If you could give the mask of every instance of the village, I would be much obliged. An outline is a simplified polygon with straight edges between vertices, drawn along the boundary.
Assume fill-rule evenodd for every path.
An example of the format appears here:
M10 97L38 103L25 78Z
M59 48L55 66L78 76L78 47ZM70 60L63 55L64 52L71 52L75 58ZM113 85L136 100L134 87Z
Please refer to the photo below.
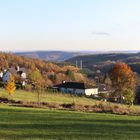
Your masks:
M63 82L57 85L55 85L51 87L48 87L54 91L59 91L63 93L67 93L79 95L85 95L89 96L94 95L97 97L99 93L102 93L107 94L109 92L108 88L106 84L100 84L97 86L93 86L80 82L71 82L61 81ZM16 80L16 85L20 87L21 89L25 89L24 88L29 81L27 75L27 73L26 68L21 67L17 66L16 68L12 67L8 69L4 69L4 70L0 72L0 76L1 86L4 86L10 79L11 74L12 76L16 77L17 81Z
M103 75L101 75L101 73L98 69L97 73L94 78L94 87L93 84L89 83L83 81L83 82L68 81L62 80L62 82L61 83L50 86L43 87L44 90L49 91L56 93L71 94L77 96L84 96L86 97L106 101L120 102L119 97L112 96L112 94L115 90L114 91L111 87L111 80L107 74L103 77ZM0 84L1 88L5 88L5 87L10 79L11 76L13 76L15 80L16 91L17 90L26 90L26 86L29 84L33 84L32 85L31 89L34 89L35 87L34 83L32 83L28 76L28 71L26 68L18 66L14 67L11 67L0 72ZM134 100L136 100L135 103L139 103L139 85L136 89L136 95L138 94Z

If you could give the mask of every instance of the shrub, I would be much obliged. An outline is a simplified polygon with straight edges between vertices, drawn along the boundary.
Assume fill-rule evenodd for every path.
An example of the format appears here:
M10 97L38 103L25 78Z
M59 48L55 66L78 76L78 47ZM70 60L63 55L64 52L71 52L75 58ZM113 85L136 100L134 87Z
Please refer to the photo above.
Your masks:
M134 105L133 104L135 98L135 95L133 91L131 89L127 89L123 91L123 95L125 103L130 105Z
M4 82L0 81L0 87L4 88L5 85Z

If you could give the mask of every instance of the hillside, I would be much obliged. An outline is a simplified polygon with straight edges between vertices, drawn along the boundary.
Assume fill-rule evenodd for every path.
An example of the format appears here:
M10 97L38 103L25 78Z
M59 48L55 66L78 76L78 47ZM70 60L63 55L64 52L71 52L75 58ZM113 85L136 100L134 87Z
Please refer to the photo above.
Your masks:
M112 66L115 62L120 61L124 62L130 65L134 71L140 73L139 66L140 68L140 53L113 53L109 54L101 54L91 55L87 55L77 56L72 58L68 60L65 61L68 62L71 64L75 65L76 61L77 61L80 66L80 62L82 59L83 64L83 68L88 68L95 71L99 69L100 70L103 72L107 72Z
M72 52L58 51L34 51L32 52L19 52L15 53L16 55L29 57L32 58L36 58L44 60L58 62L63 61L78 55L81 53L77 52Z
M24 56L32 58L36 58L49 61L58 62L64 61L72 58L77 56L86 55L92 55L104 54L119 53L117 54L122 53L126 54L131 53L136 53L139 51L116 51L118 52L114 51L105 52L103 51L32 51L28 52L28 51L26 52L16 52L15 54L20 56Z
M25 57L21 56L13 55L15 54L5 53L0 53L0 72L5 69L11 68L16 68L17 66L25 68L27 73L27 79L29 74L30 75L34 70L38 69L40 72L45 82L44 85L49 87L50 86L61 83L63 80L68 81L86 81L86 77L82 74L78 72L79 70L79 69L75 67L70 65L66 65L60 66L55 63L53 63L46 61L38 59ZM70 74L67 72L68 70L70 73Z

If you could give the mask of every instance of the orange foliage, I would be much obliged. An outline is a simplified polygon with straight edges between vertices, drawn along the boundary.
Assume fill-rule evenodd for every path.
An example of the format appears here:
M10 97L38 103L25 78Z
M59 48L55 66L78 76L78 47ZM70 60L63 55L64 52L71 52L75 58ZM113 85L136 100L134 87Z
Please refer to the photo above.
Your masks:
M111 77L113 87L117 90L118 90L122 91L121 90L129 88L129 89L133 89L135 88L136 80L135 74L127 64L120 62L118 64L117 62L111 71L110 74L110 79Z
M48 86L58 83L57 84L62 82L62 80L69 81L73 81L73 79L66 75L66 71L69 70L73 72L74 74L74 79L77 81L81 81L86 77L80 73L78 73L79 70L80 69L73 66L68 65L60 66L54 63L49 62L38 59L25 57L21 56L19 56L9 53L4 53L0 52L0 70L3 69L7 69L9 67L15 67L17 66L26 68L27 73L27 77L29 77L30 74L37 69L39 70L42 77L45 81L45 85L49 85ZM54 75L56 76L56 80L52 80L50 77L50 75ZM19 77L14 76L16 77L15 79L16 81Z

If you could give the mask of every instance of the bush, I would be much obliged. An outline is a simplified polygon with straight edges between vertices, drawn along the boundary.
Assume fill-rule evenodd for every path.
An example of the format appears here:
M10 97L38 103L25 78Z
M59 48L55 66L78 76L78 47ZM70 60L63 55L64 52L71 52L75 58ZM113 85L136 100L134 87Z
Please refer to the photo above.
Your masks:
M4 82L0 81L0 87L4 88L5 86Z
M16 89L22 89L22 84L18 83L16 83Z
M130 105L134 105L133 104L135 97L134 92L130 89L125 89L127 90L123 91L123 95L125 103Z

